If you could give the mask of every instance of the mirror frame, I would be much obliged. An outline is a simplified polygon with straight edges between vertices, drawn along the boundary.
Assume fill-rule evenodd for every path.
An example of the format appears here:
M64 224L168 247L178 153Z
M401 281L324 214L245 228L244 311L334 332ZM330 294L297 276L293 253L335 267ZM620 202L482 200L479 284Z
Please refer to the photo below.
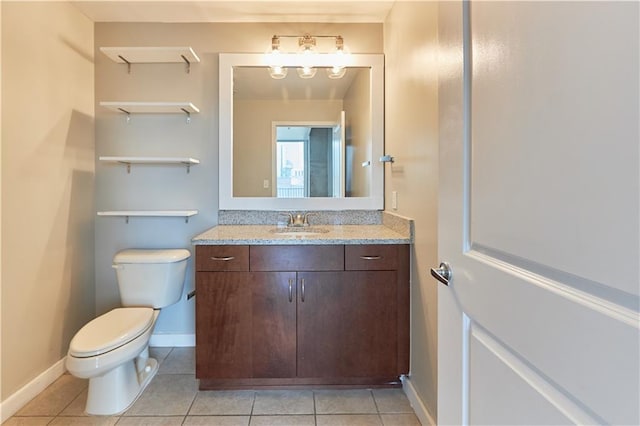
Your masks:
M219 210L384 210L384 164L378 160L384 153L384 106L383 102L384 86L384 54L350 54L346 66L371 68L371 122L372 126L371 169L371 180L370 195L366 197L344 197L340 198L328 197L290 198L262 197L233 197L233 67L268 67L268 55L262 54L219 53ZM316 54L312 66L321 67L331 66L331 54ZM282 64L289 67L294 67L300 65L298 54L281 54Z

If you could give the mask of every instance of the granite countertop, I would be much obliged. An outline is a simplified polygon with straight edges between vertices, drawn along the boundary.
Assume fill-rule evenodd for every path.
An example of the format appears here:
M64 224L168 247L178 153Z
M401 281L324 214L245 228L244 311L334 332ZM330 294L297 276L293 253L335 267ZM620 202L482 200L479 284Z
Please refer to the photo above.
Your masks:
M412 240L411 235L399 233L384 225L317 225L312 227L328 230L328 232L302 235L275 233L276 226L272 225L218 225L192 238L192 244L197 245L320 245L343 244L410 244Z

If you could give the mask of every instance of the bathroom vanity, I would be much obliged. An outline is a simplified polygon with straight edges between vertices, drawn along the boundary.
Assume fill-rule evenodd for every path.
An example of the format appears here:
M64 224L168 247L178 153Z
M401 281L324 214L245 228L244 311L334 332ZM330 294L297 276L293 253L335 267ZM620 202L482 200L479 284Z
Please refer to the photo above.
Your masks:
M218 389L252 387L349 385L354 386L398 385L400 376L409 372L409 238L380 225L347 225L343 226L327 226L328 232L320 234L273 233L273 226L219 226L193 239L196 249L196 373L201 389Z

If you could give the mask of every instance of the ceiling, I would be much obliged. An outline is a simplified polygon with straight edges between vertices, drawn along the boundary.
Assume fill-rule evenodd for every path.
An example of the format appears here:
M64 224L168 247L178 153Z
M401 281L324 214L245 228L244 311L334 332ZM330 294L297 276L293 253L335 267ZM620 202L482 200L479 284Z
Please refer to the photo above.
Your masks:
M137 1L121 0L69 0L94 22L316 22L339 23L383 23L395 0L347 0L343 1L327 0L292 0L280 1L258 0L238 0L168 1L146 0Z

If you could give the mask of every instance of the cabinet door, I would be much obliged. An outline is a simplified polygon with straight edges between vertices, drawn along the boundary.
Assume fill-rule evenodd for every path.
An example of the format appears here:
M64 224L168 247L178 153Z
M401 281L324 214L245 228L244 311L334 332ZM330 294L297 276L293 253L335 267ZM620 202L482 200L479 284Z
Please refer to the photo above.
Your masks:
M298 273L298 325L297 330L298 352L298 377L376 377L380 378L397 376L397 318L396 285L397 279L395 271L348 271L344 272L310 272Z
M250 378L295 377L295 314L296 291L295 284L295 273L285 272L199 272L197 277L196 320L196 377L201 378Z
M251 274L246 272L198 272L196 280L196 378L237 378L246 377L251 371L251 337L252 333L251 292Z
M258 272L251 273L252 303L252 378L291 378L296 376L296 274L292 272Z

